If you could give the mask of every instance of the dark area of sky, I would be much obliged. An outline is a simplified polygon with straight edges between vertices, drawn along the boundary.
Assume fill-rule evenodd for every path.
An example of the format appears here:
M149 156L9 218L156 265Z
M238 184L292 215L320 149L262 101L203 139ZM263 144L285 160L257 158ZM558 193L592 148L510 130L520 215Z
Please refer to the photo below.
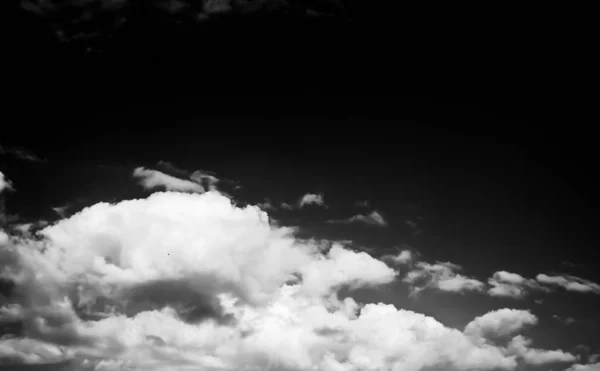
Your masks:
M23 216L48 215L50 207L80 199L102 200L107 191L116 199L134 194L130 173L135 166L151 166L164 159L188 169L207 169L243 184L249 201L296 197L308 191L324 191L329 202L344 206L365 198L388 215L391 230L382 245L403 240L427 252L432 259L458 261L475 274L481 261L493 260L499 268L528 275L559 268L562 260L583 264L579 273L591 279L597 267L594 162L593 127L588 127L584 82L579 79L582 39L569 38L577 30L533 9L440 9L428 11L412 6L350 2L337 15L325 17L272 13L239 15L179 26L148 9L132 10L125 25L109 39L93 45L57 41L50 21L20 9L7 91L0 144L26 147L49 162L36 164L4 159L3 169L20 189L8 199L8 207ZM424 234L414 239L403 220L422 216ZM121 194L107 190L119 184Z

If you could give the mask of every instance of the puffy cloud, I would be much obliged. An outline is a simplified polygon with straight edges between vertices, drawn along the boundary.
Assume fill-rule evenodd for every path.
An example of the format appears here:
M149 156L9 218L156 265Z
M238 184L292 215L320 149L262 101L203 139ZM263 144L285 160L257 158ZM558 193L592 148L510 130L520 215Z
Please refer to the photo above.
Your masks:
M506 308L486 313L485 315L477 317L465 326L464 333L470 336L481 338L499 337L501 338L516 333L526 326L538 324L538 318L529 311L525 310L508 309Z
M531 290L539 290L543 288L533 279L527 279L518 274L505 271L499 271L494 273L492 277L488 279L488 284L491 286L488 290L488 294L491 296L503 297L522 298L526 296Z
M493 342L498 343L502 342L509 338L505 353L518 356L524 363L537 366L550 363L565 362L573 362L577 359L573 354L565 352L561 350L548 350L538 349L530 347L532 340L521 335L511 336L527 327L538 323L538 318L529 311L503 308L499 310L489 312L482 316L477 317L465 327L464 332L467 336L480 340L485 343Z
M371 287L392 282L398 273L367 253L349 250L341 244L296 239L294 228L279 227L270 223L267 214L256 206L237 207L226 197L216 192L199 194L165 192L154 194L145 199L129 200L115 204L99 203L43 229L36 240L2 234L0 241L0 275L16 284L15 294L1 308L1 320L23 321L23 336L0 339L0 357L34 363L71 360L79 370L303 370L346 371L391 369L416 371L442 367L446 370L513 370L529 356L530 343L521 341L509 347L492 344L474 335L495 328L490 315L480 317L465 331L449 328L428 316L381 303L361 304L350 298L340 298L338 292L341 287ZM520 329L512 319L510 332Z
M169 191L173 191L192 192L201 193L205 191L205 188L201 185L195 182L188 180L180 179L156 170L146 169L142 167L138 167L133 171L133 176L139 179L139 183L146 189L153 189L161 187Z
M600 294L600 285L592 281L578 277L574 276L567 275L553 276L549 276L545 274L538 274L535 279L540 283L545 285L562 287L568 291L578 292L583 293L591 293Z
M381 257L382 260L386 260L396 264L408 264L412 263L414 259L412 251L406 249L401 251L396 255L385 255Z
M410 272L405 277L403 281L409 284L414 294L420 291L428 288L432 288L444 291L453 292L476 291L482 291L486 284L478 280L456 273L461 270L461 266L448 262L438 262L435 264L431 264L424 262L418 262Z
M323 207L327 207L326 206L324 199L323 194L318 194L308 193L304 195L303 195L301 199L299 201L297 206L301 208L307 205L314 205Z
M376 211L372 211L371 213L367 214L358 214L346 219L333 220L329 220L328 223L337 224L341 224L360 223L377 226L383 227L387 226L387 222L384 218L380 213Z
M577 359L573 354L565 352L561 350L546 350L530 348L531 340L520 335L518 335L512 339L509 345L509 351L515 352L517 354L528 364L538 366L553 363L558 363L565 362L563 363L573 362Z

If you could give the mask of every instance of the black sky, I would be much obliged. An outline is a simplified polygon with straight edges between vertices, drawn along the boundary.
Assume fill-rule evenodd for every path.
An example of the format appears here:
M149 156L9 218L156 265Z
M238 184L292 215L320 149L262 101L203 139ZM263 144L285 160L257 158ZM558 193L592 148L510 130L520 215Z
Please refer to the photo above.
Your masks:
M1 145L26 147L49 162L36 164L3 158L5 170L21 189L7 201L14 212L31 216L74 197L91 198L126 180L132 168L169 160L186 169L205 168L242 183L249 199L257 201L266 196L285 198L311 190L325 192L331 200L348 203L365 198L387 211L390 220L400 223L416 208L423 212L425 233L416 241L407 229L398 227L389 240L413 242L443 261L457 257L475 262L494 258L503 269L526 272L534 260L533 275L540 269L551 269L564 260L586 264L589 279L596 260L595 237L594 151L591 122L586 116L585 82L575 77L580 70L577 29L551 9L440 9L428 11L409 6L360 5L350 2L333 17L316 17L263 13L225 17L196 24L176 25L171 18L139 8L124 13L128 21L109 38L86 42L60 42L53 34L51 21L20 9L11 67ZM123 185L112 197L130 195Z

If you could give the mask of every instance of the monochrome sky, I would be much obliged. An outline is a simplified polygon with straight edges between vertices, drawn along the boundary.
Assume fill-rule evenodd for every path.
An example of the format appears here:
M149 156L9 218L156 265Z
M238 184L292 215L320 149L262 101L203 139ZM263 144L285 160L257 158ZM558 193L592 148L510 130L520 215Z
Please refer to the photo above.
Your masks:
M461 48L455 41L440 51L416 35L431 29L402 16L405 39L399 39L384 22L360 23L382 11L351 1L166 2L99 1L22 1L22 42L17 57L19 84L7 83L10 94L0 134L0 370L81 370L484 371L600 371L600 281L597 250L595 185L592 180L594 137L586 133L575 118L574 90L557 90L558 77L529 80L530 74L510 72L510 60L525 60L525 54L498 53L486 38L458 61ZM459 41L442 26L436 37ZM339 14L361 22L342 27ZM498 71L482 80L475 71ZM261 12L275 17L253 18L245 15ZM232 13L237 23L226 23Z

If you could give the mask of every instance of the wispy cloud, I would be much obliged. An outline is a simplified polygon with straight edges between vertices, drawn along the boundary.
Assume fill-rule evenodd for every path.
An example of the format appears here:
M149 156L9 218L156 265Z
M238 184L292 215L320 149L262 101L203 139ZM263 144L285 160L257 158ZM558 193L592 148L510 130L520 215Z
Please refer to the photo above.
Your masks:
M600 294L600 285L590 280L574 276L568 275L561 275L549 276L545 274L538 274L535 279L540 283L545 285L561 287L568 291L583 293L589 293Z
M459 273L463 269L459 265L448 262L436 262L434 265L426 262L417 262L414 266L412 270L408 272L403 281L410 285L412 293L415 294L425 289L436 289L441 291L454 292L477 291L482 291L485 287L485 283L473 278L465 276Z
M564 317L557 315L555 315L551 316L558 321L566 325L567 325L571 324L575 322L575 319L571 317Z
M65 205L63 206L53 207L52 210L61 218L65 218L67 215L67 210L69 209L69 205Z
M1 172L0 173L0 193L1 193L8 190L14 190L14 188L11 181Z
M31 151L24 148L18 147L5 147L0 144L0 155L10 155L15 157L21 160L33 162L45 162Z
M193 181L180 179L161 172L156 170L152 170L141 167L137 167L133 172L133 176L138 179L140 185L149 190L157 188L163 188L169 191L193 192L200 193L205 192L205 188L201 185Z
M328 220L327 223L336 224L340 224L361 223L375 226L384 227L388 225L387 221L384 218L378 211L373 211L368 214L358 214L353 216L346 219L338 219Z

